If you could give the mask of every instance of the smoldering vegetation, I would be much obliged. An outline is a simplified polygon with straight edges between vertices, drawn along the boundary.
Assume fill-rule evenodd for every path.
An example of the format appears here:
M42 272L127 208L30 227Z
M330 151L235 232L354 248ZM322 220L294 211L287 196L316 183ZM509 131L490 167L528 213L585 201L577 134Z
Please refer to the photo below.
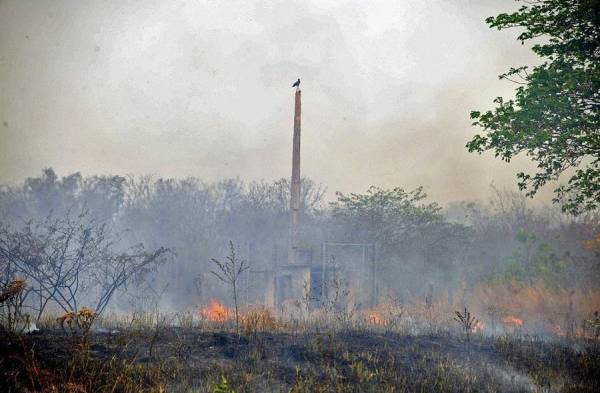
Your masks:
M337 194L333 202L324 201L325 187L303 178L299 251L307 267L291 287L277 275L287 261L289 236L289 183L286 179L245 183L234 178L211 183L196 179L164 179L151 177L58 175L50 168L18 185L4 185L0 193L2 288L0 295L3 340L1 369L11 391L371 391L595 391L599 388L600 280L600 216L594 212L574 218L553 208L531 209L525 197L499 189L488 202L457 202L442 208L421 190L370 188L361 194ZM236 270L232 280L218 280Z
M478 334L467 341L461 336L445 334L410 335L372 330L359 331L291 333L283 326L273 331L239 336L227 331L180 327L160 328L157 334L154 328L131 329L126 332L95 334L87 339L53 330L20 339L13 336L0 343L0 352L13 362L2 365L8 383L13 382L13 391L57 391L80 392L88 391L165 392L416 392L596 392L598 387L600 351L597 346L546 341L518 336L503 336L490 339Z
M552 319L564 329L564 316L570 312L578 329L582 320L598 308L600 225L599 216L593 213L575 218L561 214L557 208L550 206L534 210L528 206L528 200L512 192L497 189L492 200L481 202L455 202L444 208L429 199L421 189L412 190L372 188L361 194L339 194L331 204L324 200L325 187L303 178L300 248L314 264L338 265L341 284L348 286L346 271L375 271L375 287L367 284L362 295L347 287L349 307L362 309L382 303L446 305L453 311L467 306L475 310L480 320L487 321L485 306L499 307L498 318L508 313L532 325L541 318ZM142 246L146 252L168 249L167 260L109 304L108 311L125 312L135 309L140 293L148 302L151 297L163 311L186 311L208 304L214 297L227 305L230 297L228 287L219 283L210 272L214 267L211 259L225 256L232 241L239 257L248 263L251 272L271 270L287 260L289 229L289 181L285 179L245 183L234 178L210 183L197 179L166 179L147 177L101 176L83 177L77 173L60 178L49 168L38 177L26 179L20 186L2 186L0 200L4 246L10 245L10 235L24 234L28 225L32 235L46 233L57 225L77 227L91 238L110 239L111 247L119 252ZM252 276L243 279L243 302L252 305L265 303L260 282L247 282L249 278L264 279ZM366 249L336 246L341 243L367 245Z

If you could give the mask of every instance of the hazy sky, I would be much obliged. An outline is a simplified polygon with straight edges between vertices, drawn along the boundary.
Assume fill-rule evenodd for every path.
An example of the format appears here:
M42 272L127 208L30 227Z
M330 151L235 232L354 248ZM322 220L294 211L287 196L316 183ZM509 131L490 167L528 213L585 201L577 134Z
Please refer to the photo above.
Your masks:
M535 57L515 40L517 32L489 30L483 18L518 6L511 0L280 1L126 0L110 1L0 0L0 182L16 182L52 166L60 176L76 171L84 173L147 174L180 177L195 176L210 180L225 177L268 180L290 175L294 80L302 77L303 105L302 174L328 186L330 191L364 191L369 185L414 187L421 184L438 202L486 197L490 184L514 187L516 172L528 166L523 159L507 164L491 157L469 154L463 146L477 130L470 126L469 110L489 108L496 95L509 95L515 86L496 77L510 67L535 62Z

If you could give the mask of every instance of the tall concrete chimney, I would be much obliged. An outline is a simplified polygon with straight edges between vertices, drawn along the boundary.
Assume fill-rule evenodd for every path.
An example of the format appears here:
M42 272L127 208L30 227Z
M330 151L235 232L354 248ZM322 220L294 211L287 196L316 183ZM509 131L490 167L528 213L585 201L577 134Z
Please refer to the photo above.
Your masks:
M295 107L294 118L293 141L292 173L291 182L290 207L290 248L288 256L288 260L289 264L295 264L298 245L298 228L301 199L300 201L301 185L300 162L301 132L301 91L298 86L295 93Z

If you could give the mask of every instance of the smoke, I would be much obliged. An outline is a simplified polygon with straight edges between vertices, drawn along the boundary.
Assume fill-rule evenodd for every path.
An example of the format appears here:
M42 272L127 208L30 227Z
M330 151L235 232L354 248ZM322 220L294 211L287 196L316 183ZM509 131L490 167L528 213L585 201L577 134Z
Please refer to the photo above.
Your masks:
M496 185L515 187L514 172L532 166L523 159L507 164L486 155L481 157L467 153L463 145L477 131L470 126L468 110L487 108L496 95L510 95L515 86L497 80L496 75L510 67L536 61L530 51L516 42L514 33L489 30L482 19L515 6L502 1L394 1L371 3L355 1L338 2L200 1L5 1L0 2L0 139L0 181L9 183L37 174L42 167L53 167L60 173L125 173L180 177L194 176L209 180L238 176L244 180L288 177L290 172L293 101L292 81L301 76L303 92L303 174L329 186L329 191L364 191L369 185L414 187L421 184L438 201L486 198L492 178Z

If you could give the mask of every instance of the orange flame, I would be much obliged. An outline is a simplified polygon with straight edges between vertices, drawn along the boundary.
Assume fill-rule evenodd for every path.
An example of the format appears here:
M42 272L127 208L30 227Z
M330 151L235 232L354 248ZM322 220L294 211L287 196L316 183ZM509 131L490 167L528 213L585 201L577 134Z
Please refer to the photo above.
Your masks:
M583 248L589 251L594 251L592 250L600 249L600 234L598 234L595 238L588 240L584 240L583 243Z
M386 322L385 318L378 312L376 311L372 311L368 313L368 322L374 325L385 326L387 322Z
M201 314L206 320L214 322L223 323L230 319L231 313L229 309L220 303L218 299L211 299L210 303L208 306L201 308Z
M550 327L550 329L555 335L563 337L567 335L566 333L559 324L555 324Z
M482 332L485 328L485 324L481 321L477 321L477 322L473 328L473 331L476 332Z
M581 328L573 329L569 332L558 324L550 325L550 329L555 336L563 337L567 337L571 335L575 337L580 338L594 339L595 337L592 332L587 332Z
M507 325L515 327L522 327L522 326L524 322L522 319L512 316L507 316L503 318L502 317L502 322L506 324Z

